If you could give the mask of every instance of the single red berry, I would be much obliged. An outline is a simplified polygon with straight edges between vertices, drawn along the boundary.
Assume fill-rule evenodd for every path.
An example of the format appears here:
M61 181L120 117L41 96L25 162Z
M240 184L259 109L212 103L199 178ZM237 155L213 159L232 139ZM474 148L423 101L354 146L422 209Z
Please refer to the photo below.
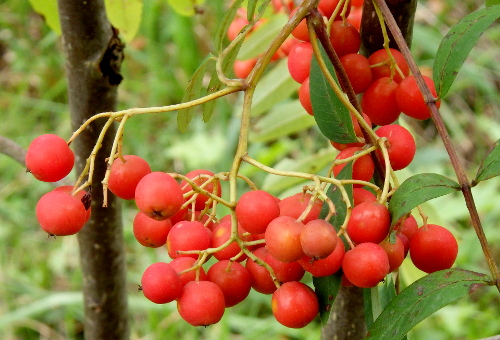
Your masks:
M362 111L369 116L372 123L378 125L385 125L390 124L397 120L401 112L397 104L396 99L395 92L398 86L396 82L387 77L383 77L375 80L365 91L361 100Z
M305 79L309 77L311 61L313 57L313 53L312 46L310 42L300 42L292 47L288 56L288 69L291 76L295 81L301 84L303 83Z
M387 254L389 262L389 272L393 272L400 267L405 257L403 241L398 237L396 235L394 243L390 243L390 239L386 239L379 244L384 249Z
M354 248L346 252L344 256L342 265L343 271L347 279L353 284L358 287L365 288L375 287L389 272L389 262L387 254L380 245L373 243L361 243Z
M63 190L53 190L43 195L38 202L36 208L36 217L42 229L51 235L64 236L75 234L81 230L88 219L88 214L82 201L77 197Z
M148 163L141 157L134 155L124 155L123 158L118 157L113 161L110 172L110 176L108 182L108 187L111 192L122 199L130 200L135 198L135 190L138 183L143 177L151 172L151 169Z
M198 258L198 254L181 254L177 252L182 251L205 250L210 247L212 232L200 222L196 221L181 221L173 226L167 236L167 247L169 256L173 259L184 256Z
M266 246L272 256L278 260L284 262L292 262L297 261L304 256L300 241L300 236L304 226L304 224L295 220L295 218L288 216L281 216L270 222L265 233Z
M347 225L347 232L352 241L358 244L366 242L379 243L385 239L389 232L391 221L391 217L388 209L385 205L375 201L376 202L364 202L356 206L352 210L351 215Z
M280 288L275 292L273 293L271 305L273 314L278 322L289 328L301 328L312 322L319 312L319 305L317 297L314 291L304 283L293 281L282 284Z
M391 77L390 59L386 50L382 49L375 52L367 59L372 67L372 72L374 80L384 77ZM397 64L406 78L409 74L409 67L404 57L400 51L391 48L390 51L394 58ZM403 78L399 74L398 72L394 71L394 75L393 79L396 83L400 83Z
M408 166L414 158L416 151L416 143L411 133L405 127L395 124L383 126L376 130L376 134L380 137L384 137L387 138L387 150L391 166L393 170L399 170ZM382 157L382 152L378 150L380 157Z
M236 60L234 61L233 70L236 76L237 77L243 79L247 78L250 73L256 64L257 60L256 58L250 58L252 59L244 60Z
M285 198L279 202L280 216L289 216L298 219L311 203L312 194L308 193L303 193L301 192ZM303 223L307 223L312 220L318 219L321 212L322 207L323 203L319 198L315 198L313 202L312 208L310 211L302 221Z
M307 41L311 40L309 38L307 23L305 18L292 30L291 34L296 38L300 40ZM298 8L297 6L290 14L290 18L297 12Z
M337 242L339 242L336 230L330 223L322 219L317 219L311 221L306 224L301 233L300 238L302 248L305 254L306 255L314 259L320 259L325 258L333 252L337 246Z
M168 174L163 172L151 172L142 178L137 185L135 193L135 199L137 207L143 212L150 217L159 220L164 220L174 215L181 209L182 205L185 201L181 188L174 178Z
M227 32L227 36L230 41L234 40L236 37L244 27L248 24L249 24L248 20L244 18L238 17L233 20L233 21L230 25Z
M329 276L337 272L341 268L343 259L345 252L345 247L343 242L340 239L335 249L329 256L323 259L314 260L311 257L305 256L298 261L305 270L310 273L315 277L320 277Z
M360 33L354 26L347 22L345 24L342 20L338 20L333 22L330 32L330 40L335 51L339 57L352 53L356 53L359 51L361 43Z
M298 96L299 94L299 100L302 106L306 111L309 115L314 115L313 110L312 104L310 96L310 84L309 77L304 80L304 82L300 85Z
M369 87L372 82L372 72L367 58L360 54L355 53L351 53L345 55L340 58L340 62L341 62L352 86L355 93L358 94L363 92Z
M190 269L195 265L196 261L193 257L179 257L169 262L169 265L175 270L179 277L183 286L189 282L198 280L203 281L207 280L207 274L202 266L195 269L185 272L183 271Z
M320 0L318 4L318 9L328 18L330 18L338 5L339 5L340 0ZM341 15L340 15L343 9L344 8L342 7L346 5L345 1L342 5L342 6L337 13L337 15L334 20L340 20L342 19ZM348 7L346 11L346 16L348 16L350 12L351 8L351 2L347 3Z
M237 262L233 262L228 260L223 260L212 265L209 269L207 273L208 280L217 284L221 289L224 295L225 305L227 307L231 307L243 301L249 294L251 287L251 277L248 271L244 266Z
M207 326L219 322L224 314L225 308L225 304L224 295L221 289L217 284L210 281L191 281L186 284L182 290L181 294L177 300L177 308L180 315L185 321L194 326Z
M60 180L67 176L71 171L74 165L75 156L73 152L69 147L65 140L58 136L53 134L45 134L35 138L29 146L25 157L25 161L27 169L37 179L44 182L55 182Z
M265 258L265 262L273 269L275 275L279 282L283 283L293 281L300 281L304 275L305 271L301 265L297 261L292 262L288 262L288 263L277 260L272 255L268 253Z
M87 214L85 223L90 219L91 213L91 209L92 211L90 204L92 202L87 201L87 198L90 200L91 198L89 194L84 190L81 190L73 196L77 197L80 201L81 201L86 209ZM73 195L74 186L70 185L66 185L68 186L60 186L54 189L53 191L62 191L67 193L71 195ZM87 205L86 206L86 201L89 204Z
M268 270L264 267L258 264L250 258L248 258L245 265L252 279L252 288L256 291L263 294L272 294L277 288ZM268 253L269 253L267 247L260 247L253 251L252 253L261 260L264 261Z
M376 201L376 197L373 193L366 189L355 187L357 188L353 188L353 200L354 206L356 206L364 202L372 202Z
M159 247L165 245L167 238L169 232L172 226L170 219L159 221L151 218L143 213L144 212L139 211L136 215L133 222L133 233L138 242L142 245L146 247L150 247L154 248Z
M141 289L146 298L155 303L160 304L168 303L175 300L180 296L183 286L177 273L168 263L158 262L149 266L143 273L141 281Z
M394 230L400 232L406 236L408 240L412 240L411 239L417 231L418 229L418 225L416 220L414 216L412 215L406 215L399 219L394 228Z
M372 177L375 169L373 160L369 154L356 158L358 159L354 160L352 171L352 179L356 180L369 181ZM353 156L363 148L359 147L350 147L343 150L336 156L335 160L340 160L348 158ZM338 176L347 163L344 163L333 166L333 172L335 176ZM362 186L357 184L354 186Z
M268 224L280 214L280 209L277 202L271 194L261 190L255 190L253 191L247 192L242 195L237 203L235 210L238 221L242 227L244 229L248 232L257 234L265 232Z
M418 230L413 236L410 241L410 258L417 268L427 273L431 273L437 271L451 268L458 254L458 245L456 240L452 233L442 226L431 224L427 224L418 229Z
M431 117L431 113L425 102L424 98L417 85L415 77L412 75L407 77L399 83L399 85L395 93L397 103L401 111L410 117L421 120L427 119ZM422 76L432 95L436 98L437 94L433 80L426 76ZM440 107L440 101L437 101L435 106Z
M211 247L214 248L220 247L230 239L232 231L231 221L226 221L219 223L213 230L213 234L211 240ZM237 255L241 252L241 248L236 241L234 241L223 249L213 254L216 259L220 261L223 260L228 260ZM245 241L252 241L253 239L252 235L246 234L244 237L245 231L239 224L238 227L238 233L240 238ZM237 261L240 262L246 259L248 255L244 254L238 257Z

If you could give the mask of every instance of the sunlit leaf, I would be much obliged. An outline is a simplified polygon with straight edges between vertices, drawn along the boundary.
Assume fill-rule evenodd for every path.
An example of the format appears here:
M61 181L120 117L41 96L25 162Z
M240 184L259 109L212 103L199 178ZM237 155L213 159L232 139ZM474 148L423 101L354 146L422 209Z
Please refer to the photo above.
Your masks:
M287 60L283 59L277 63L274 67L261 78L256 88L252 103L252 115L256 116L261 114L272 108L275 105L285 99L290 97L290 95L296 92L300 85L292 79L288 71ZM305 110L303 114L307 114Z
M419 205L435 198L460 190L460 186L458 183L451 179L442 175L431 173L422 173L410 177L402 183L392 196L389 204L389 208L392 218L392 226L404 215Z
M187 102L195 99L201 97L201 89L206 69L209 63L213 61L214 59L212 55L208 55L202 62L198 69L194 73L189 82L183 98L181 102ZM179 110L177 117L178 128L181 132L185 132L188 128L193 116L194 111L197 107L190 107L185 109Z
M246 38L238 56L238 60L247 60L256 57L264 52L268 48L270 44L287 21L288 17L284 14L277 13L270 18L265 23L261 24Z
M348 110L335 93L321 70L316 58L314 57L311 64L310 77L310 94L315 120L321 132L330 140L340 143L349 143L357 141L350 114ZM332 64L322 46L320 46L321 50L321 55L327 66L329 72L338 84L338 81Z
M370 328L366 339L373 339L396 340L400 339L412 328L420 322L440 309L445 306L471 294L479 288L488 284L489 279L486 275L469 271L457 269L448 269L427 275L409 286L390 302Z
M130 42L136 34L139 28L142 16L142 11L143 5L142 0L105 0L106 11L108 19L114 27L118 29L121 37L127 42Z
M35 11L43 16L48 26L55 32L60 35L61 31L60 23L58 11L57 0L29 0L30 3Z
M496 5L481 9L468 15L455 25L451 29L443 39L436 54L433 69L433 77L435 84L437 93L439 97L444 97L449 90L462 65L479 38L493 22L500 17L500 5Z
M294 100L283 104L279 104L274 107L254 125L249 139L254 142L265 142L278 139L279 138L308 128L315 125L315 122L313 117L305 113L303 108L298 100Z
M500 140L497 140L493 145L489 152L482 161L477 173L476 178L474 181L475 183L492 178L496 176L500 175Z
M196 14L199 7L200 6L205 3L205 0L190 0L188 1L184 0L167 0L170 6L179 14L183 16L192 16Z
M315 292L318 297L320 309L320 318L323 325L325 325L328 321L331 309L341 286L342 274L338 273L329 276L321 277L313 277L313 283L315 288Z

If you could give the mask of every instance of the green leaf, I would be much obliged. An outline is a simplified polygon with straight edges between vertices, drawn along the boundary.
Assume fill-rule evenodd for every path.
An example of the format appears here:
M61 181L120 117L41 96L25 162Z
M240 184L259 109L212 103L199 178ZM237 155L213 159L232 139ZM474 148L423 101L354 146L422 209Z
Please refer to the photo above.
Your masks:
M330 199L333 203L336 209L336 214L330 218L329 222L335 227L337 232L343 223L346 217L347 210L347 206L343 199L340 191L337 186L330 185L326 193L326 194ZM352 179L352 166L353 162L348 162L341 171L336 178L339 180ZM353 202L352 200L353 188L352 184L348 184L344 186L350 201L352 207ZM327 215L329 211L328 205L324 203L320 214L320 218L324 219ZM346 244L346 249L349 249L348 245Z
M191 78L182 101L184 103L201 97L201 90L203 79L205 75L205 71L209 63L215 59L210 53L202 62ZM178 128L181 132L185 132L188 128L193 116L194 111L196 107L195 106L180 110L179 109L177 117Z
M28 0L35 11L43 16L45 20L47 25L55 32L59 35L61 34L61 30L59 17L58 10L57 0Z
M182 0L167 0L170 6L179 14L183 16L192 16L196 14L197 12L197 7L201 5L206 1L204 0L188 0L190 1Z
M294 100L285 103L276 105L265 115L257 122L252 130L250 137L250 141L255 142L267 142L272 140L276 140L281 137L303 130L315 125L315 122L313 117L305 113L303 108L298 100Z
M439 97L444 97L449 90L462 65L479 38L492 23L500 17L500 6L497 5L481 9L464 17L460 22L453 26L446 36L443 39L438 49L435 59L433 69L433 77L435 84L437 93Z
M349 143L357 141L349 111L337 96L324 75L321 70L316 57L314 57L311 63L310 78L310 95L315 119L318 126L322 133L330 140L340 143ZM338 80L334 68L322 46L320 46L321 50L321 55L326 64L329 72L338 84Z
M235 16L239 8L244 0L235 0L231 6L227 9L226 13L223 18L217 29L215 36L214 44L218 55L222 54L223 48L223 44L225 36L226 38L227 31ZM178 0L179 2L190 3L186 1L182 0Z
M341 272L338 272L332 275L323 277L313 277L313 283L315 288L315 292L318 297L319 304L320 310L320 318L323 325L327 324L329 317L331 308L333 304L341 286L342 276Z
M288 158L284 158L274 166L275 169L282 170L303 172L312 173L316 173L332 162L332 161L337 153L334 149L328 148L310 156L297 160ZM306 180L294 177L279 176L268 174L265 179L262 186L262 190L277 192L280 192Z
M265 51L288 20L288 17L282 13L277 13L264 23L260 25L246 38L238 56L238 60L246 60L257 57Z
M250 23L251 22L254 16L258 0L248 0L247 9L247 19Z
M390 302L370 328L366 339L374 339L395 340L400 339L412 328L417 324L443 307L447 305L471 294L479 288L488 284L489 279L486 275L469 271L457 269L450 269L433 273L425 276L412 284L405 289L395 298Z
M253 97L251 114L254 116L260 115L270 109L283 100L290 97L294 93L296 93L300 85L292 79L288 71L287 60L283 59L276 64L273 68L262 77L257 86ZM307 114L304 109L304 114Z
M478 182L492 178L496 176L500 175L500 140L497 140L493 145L489 152L482 161L477 173L474 183L478 183Z
M500 0L486 0L485 5L488 7L496 5L499 5L500 4Z
M136 34L139 28L142 16L142 9L143 5L142 0L105 0L106 11L108 19L114 27L118 29L120 34L126 42L130 42Z
M392 226L405 214L409 212L414 208L421 204L434 198L438 197L460 190L460 185L456 182L447 177L438 174L430 173L422 173L410 177L401 184L393 194L389 203L389 208L392 218Z

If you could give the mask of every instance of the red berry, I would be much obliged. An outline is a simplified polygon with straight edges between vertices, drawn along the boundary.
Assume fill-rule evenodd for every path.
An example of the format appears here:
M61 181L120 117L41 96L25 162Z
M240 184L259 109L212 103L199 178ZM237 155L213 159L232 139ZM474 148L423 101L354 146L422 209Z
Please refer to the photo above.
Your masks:
M219 322L224 314L225 308L224 294L218 285L210 281L191 281L186 284L182 290L181 294L177 300L177 308L180 315L185 321L194 326L207 326Z
M189 257L179 257L169 262L169 265L175 270L179 277L183 286L189 282L192 281L198 280L202 281L207 280L207 275L203 267L198 267L198 269L191 270L187 272L180 273L191 268L195 265L196 259ZM198 278L196 277L198 270Z
M417 85L415 77L412 75L407 77L399 83L399 85L395 93L397 103L401 111L412 118L423 120L427 119L431 117L431 113L425 102L424 98ZM437 93L435 88L434 81L430 78L426 76L422 76L425 82L429 88L433 96L437 98ZM440 103L439 101L435 103L439 109Z
M135 198L135 189L140 180L147 174L151 173L151 169L148 163L141 157L134 155L124 155L123 159L119 157L114 160L111 167L109 180L108 181L108 187L111 192L122 199L130 200Z
M374 79L378 79L384 77L391 77L390 59L385 49L380 50L376 51L368 58L368 60L371 66L378 65L372 68L372 72ZM409 75L409 67L402 53L395 49L390 48L390 50L397 64L401 70L405 77ZM402 79L398 72L394 71L394 76L393 80L397 83L401 82Z
M307 41L311 40L309 38L307 23L305 17L293 30L291 33L294 37L300 40ZM290 14L290 18L296 13L299 8L300 7L296 7Z
M150 247L154 248L159 247L165 245L167 238L169 232L172 226L170 219L159 221L151 218L143 213L144 212L139 211L136 215L133 222L133 232L135 237L140 244L146 247Z
M387 77L383 77L375 80L366 90L363 95L361 102L363 112L369 116L372 123L378 125L385 125L393 123L400 116L400 110L397 104L396 99L395 92L398 86L396 82Z
M293 281L282 284L280 288L275 292L273 293L271 305L273 314L278 322L289 328L301 328L312 322L319 312L319 305L317 297L313 290L306 285L300 282Z
M451 268L458 254L458 245L456 240L452 233L442 226L431 224L427 224L418 229L418 230L413 236L410 241L410 254L412 261L417 268L427 273L431 273L437 271Z
M46 134L37 137L33 140L28 148L25 158L26 165L29 172L31 172L36 179L46 182L55 182L60 180L67 176L71 171L74 165L74 153L69 147L65 140L58 136L53 134Z
M347 232L352 241L358 244L366 242L379 243L385 239L389 232L391 221L391 217L388 208L383 204L376 202L363 202L352 209L351 215L347 225Z
M167 219L177 213L181 208L183 203L185 202L181 188L174 178L168 174L163 172L151 172L142 178L137 185L135 193L135 199L137 207L143 212L150 217L159 220Z
M341 0L320 0L319 4L318 5L318 9L328 18L330 18L338 5L340 1ZM341 16L340 15L346 2L344 2L342 6L337 13L335 20L341 20ZM348 7L346 12L346 16L350 14L351 5L349 2L347 5Z
M72 195L74 188L74 186L67 185L69 186L60 186L54 189L53 191L62 191ZM87 193L85 190L81 190L73 196L77 197L83 204L84 198L84 197ZM87 214L86 219L86 223L90 218L91 213L91 209L90 205L86 207L84 202L84 206L86 209Z
M350 24L346 22L345 25L342 20L338 20L333 22L330 32L330 40L335 51L339 57L352 53L356 53L359 51L361 42L360 35L359 31L355 27Z
M266 192L261 190L256 190L247 192L242 195L237 203L235 211L238 221L242 227L244 229L248 232L257 234L265 232L268 224L280 214L280 209L276 201L273 196Z
M170 302L176 299L180 296L183 286L176 271L168 264L163 262L158 262L149 266L142 275L141 284L142 291L146 298L155 303L162 304Z
M311 201L312 194L308 193L298 193L291 196L287 197L283 199L279 202L280 216L289 216L298 219L307 208ZM313 202L312 208L305 218L301 221L304 223L307 223L312 220L318 219L321 212L322 207L323 203L318 197Z
M412 240L411 239L417 231L418 229L418 225L416 219L412 216L414 215L405 215L397 222L394 228L394 230L400 232L406 236L408 240Z
M278 260L284 262L292 262L297 261L304 256L300 241L300 237L301 233L304 228L304 224L295 220L295 218L287 216L281 216L270 222L265 233L266 246L272 256Z
M372 177L375 169L373 160L369 154L357 158L353 164L352 175L352 179L356 180L369 181ZM355 153L360 151L363 149L360 147L350 147L343 150L337 155L335 159L338 160L346 159L355 155ZM347 163L344 163L333 166L333 172L335 176L338 176L341 171ZM358 183L354 186L360 186Z
M304 80L304 82L300 85L298 96L299 94L299 100L302 106L306 111L309 115L313 115L313 109L311 100L310 95L310 84L309 77Z
M309 77L311 61L313 56L312 46L310 42L300 42L292 47L288 56L288 69L291 76L295 81L302 84L305 79Z
M372 82L372 72L367 58L360 54L354 53L344 55L339 59L350 81L354 91L357 94L364 92L368 88Z
M402 126L394 124L383 126L376 130L376 134L380 137L384 137L387 138L387 150L391 166L393 170L399 170L408 166L414 158L416 151L416 143L411 133L407 129ZM379 149L380 158L382 154Z
M252 279L252 288L256 291L263 294L272 294L277 288L268 270L264 267L258 264L250 258L248 258L245 265ZM264 262L269 250L265 247L260 247L253 251L253 254Z
M335 228L328 222L322 219L318 219L310 221L306 224L301 233L300 238L302 248L305 254L306 255L314 259L320 259L325 258L334 251L339 241Z
M213 230L213 234L211 240L211 247L214 248L221 246L228 241L231 236L232 229L231 221L225 221L220 223ZM241 252L241 248L236 241L234 241L223 249L213 254L216 259L220 261L223 260L228 260L233 257L237 255ZM238 231L239 237L245 241L252 241L253 237L248 234L246 236L242 236L245 232L242 227L238 224ZM248 257L244 254L237 259L238 263L244 260Z
M228 260L223 260L212 265L209 269L207 274L208 280L217 284L221 289L224 295L225 305L227 307L231 307L241 302L248 296L251 288L251 277L248 271L244 266L237 262L233 262Z
M329 256L323 259L315 260L310 257L305 256L298 261L305 270L311 274L316 277L322 277L331 275L337 272L341 268L343 259L345 252L345 247L343 242L339 240L335 249Z
M42 196L38 202L36 208L36 217L42 229L51 235L64 236L76 234L77 232L81 230L88 219L88 214L82 201L77 197L63 190L53 190Z
M344 256L342 265L343 271L347 279L353 284L358 287L365 288L375 287L389 272L389 262L387 254L380 245L373 243L361 243L354 248L346 252Z
M234 40L236 37L240 32L249 22L244 18L238 17L240 18L235 18L231 24L230 25L227 32L227 36L230 41Z
M234 72L236 76L237 77L243 79L247 78L250 73L256 64L257 60L256 58L251 58L253 59L243 60L235 60L233 67Z
M198 254L180 254L177 252L182 251L205 250L210 247L212 232L200 222L196 221L181 221L174 225L169 232L167 239L167 247L169 256L173 259L185 256L196 258L198 258Z
M390 267L388 272L392 272L399 268L403 261L405 257L404 246L403 242L400 238L396 236L394 244L391 244L389 239L386 239L379 244L385 251L388 257Z
M354 206L356 206L364 202L372 202L376 201L376 197L373 193L366 189L362 188L353 188L353 200Z
M293 281L300 281L304 275L305 271L301 265L297 261L287 263L275 259L272 255L268 253L265 258L265 262L272 268L277 279L281 283Z

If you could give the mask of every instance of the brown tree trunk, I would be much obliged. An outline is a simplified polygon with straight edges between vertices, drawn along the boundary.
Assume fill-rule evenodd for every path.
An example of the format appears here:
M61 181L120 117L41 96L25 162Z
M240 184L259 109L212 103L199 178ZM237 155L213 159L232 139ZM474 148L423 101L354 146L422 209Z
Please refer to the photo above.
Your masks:
M102 208L102 188L101 184L106 168L105 159L109 154L115 129L110 129L97 156L92 187L92 218L78 235L83 283L85 314L85 339L91 340L108 339L129 339L127 301L125 257L122 228L120 203L114 196L110 195L107 208ZM71 113L72 129L76 129L87 119L97 113L115 110L117 86L121 80L119 73L123 47L107 19L103 0L76 1L72 0L58 0L58 5L65 51L69 101ZM104 122L97 121L86 129L72 144L77 158L77 170L81 171L96 141Z

